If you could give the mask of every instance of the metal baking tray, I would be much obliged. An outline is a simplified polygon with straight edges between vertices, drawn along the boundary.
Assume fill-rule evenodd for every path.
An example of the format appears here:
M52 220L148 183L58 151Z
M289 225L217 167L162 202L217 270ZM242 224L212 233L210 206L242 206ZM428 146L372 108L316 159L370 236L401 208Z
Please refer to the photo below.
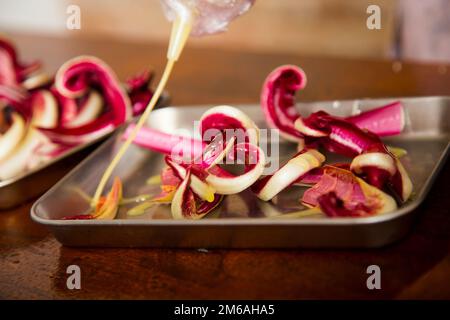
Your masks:
M293 188L280 194L274 206L256 199L249 190L237 195L228 196L217 211L201 220L171 220L169 207L162 205L151 209L142 216L130 217L122 210L116 219L108 221L88 220L57 220L65 216L83 213L89 210L88 202L75 190L82 190L88 194L93 194L102 173L121 142L120 131L106 142L36 202L31 209L31 215L33 220L48 227L62 244L69 246L110 247L167 247L190 248L281 248L304 247L314 248L333 247L379 247L400 239L410 229L416 208L423 201L448 154L450 134L450 97L425 97L319 102L297 104L303 115L322 109L337 115L349 115L358 110L366 110L400 99L407 110L407 128L401 135L386 139L386 143L407 149L409 154L401 159L413 180L414 192L412 199L394 212L383 215L363 218L339 218L309 217L293 219L268 219L273 212L287 212L300 208L298 200L305 188ZM157 186L148 187L145 182L148 177L158 173L163 166L163 156L136 146L132 146L113 174L122 177L125 186L124 196L129 197L146 192L156 192ZM170 107L153 112L147 125L165 132L172 132L180 127L192 131L193 124L209 106L193 106L189 107ZM260 107L255 105L240 106L262 128L266 127ZM285 161L295 151L295 145L285 142L280 144L280 153ZM343 160L336 156L331 161Z
M5 210L19 205L42 194L52 186L66 174L69 170L73 168L79 163L103 141L112 134L110 133L83 144L82 144L55 158L42 163L31 170L25 172L15 177L5 180L0 180L0 210ZM165 92L158 103L158 108L168 104L169 98L168 94Z

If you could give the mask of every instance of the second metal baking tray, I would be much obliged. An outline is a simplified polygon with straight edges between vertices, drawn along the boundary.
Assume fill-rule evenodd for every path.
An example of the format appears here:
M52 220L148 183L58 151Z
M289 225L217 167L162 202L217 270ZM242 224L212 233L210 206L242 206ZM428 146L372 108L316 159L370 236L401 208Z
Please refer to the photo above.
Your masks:
M406 149L408 153L402 160L413 181L414 193L412 199L394 212L384 215L361 218L327 218L267 219L273 210L284 212L300 207L298 200L305 188L293 188L280 194L274 207L258 200L250 192L229 196L215 213L202 220L171 220L169 207L162 205L151 209L142 216L128 217L123 209L116 219L108 221L88 220L59 220L65 216L83 213L89 210L89 204L81 195L80 190L88 194L93 193L105 168L121 143L120 132L106 142L36 202L30 212L33 220L48 227L62 244L70 246L111 247L247 248L281 248L304 247L314 248L333 247L379 247L400 239L410 229L416 208L424 199L445 160L449 150L450 124L450 97L424 97L411 98L375 99L302 103L297 106L303 115L322 109L336 115L349 115L357 109L363 111L397 100L403 101L407 114L407 126L403 134L385 140L388 144ZM164 164L162 155L133 145L113 174L121 177L125 187L123 196L130 197L142 193L155 193L157 186L149 187L145 182L147 178L158 173ZM167 107L153 112L147 125L165 132L172 132L178 128L192 130L192 122L211 106ZM239 106L262 128L266 127L259 105ZM280 144L280 153L285 161L295 151L295 146L286 142ZM338 161L344 159L332 158Z
M0 180L0 210L5 210L19 205L42 194L52 186L59 180L71 169L75 167L77 163L81 161L103 141L112 133L108 133L89 142L81 144L58 156L48 161L43 162L37 166L30 170L25 171L21 174L15 177L5 180ZM164 92L157 104L156 108L160 108L169 104L169 96L167 92Z

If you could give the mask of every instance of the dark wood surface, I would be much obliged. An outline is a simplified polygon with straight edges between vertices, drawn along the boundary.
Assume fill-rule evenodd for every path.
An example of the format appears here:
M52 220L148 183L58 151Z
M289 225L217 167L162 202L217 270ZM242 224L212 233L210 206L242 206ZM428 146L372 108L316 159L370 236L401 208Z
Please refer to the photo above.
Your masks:
M450 176L447 164L442 171L425 203L420 207L417 222L408 236L394 245L374 250L214 250L209 251L160 249L82 249L62 247L45 228L32 222L29 216L31 202L12 210L0 212L0 298L58 298L122 298L129 299L142 298L159 299L266 298L305 299L318 298L361 299L394 298L450 298L450 224L448 183ZM400 67L386 61L359 61L279 55L256 54L228 51L203 50L188 48L176 67L168 88L175 104L197 104L248 103L257 101L263 79L273 68L281 64L293 63L303 67L308 76L308 86L297 98L303 100L319 100L368 97L450 95L450 66L404 64ZM164 63L165 46L66 39L49 39L17 35L16 40L25 59L37 58L42 60L49 70L54 70L70 57L80 54L94 54L106 60L123 78L148 66L153 66L159 76ZM382 272L382 290L369 291L366 287L366 267L372 264L380 265ZM71 291L66 288L66 267L72 264L80 265L82 273L82 289Z

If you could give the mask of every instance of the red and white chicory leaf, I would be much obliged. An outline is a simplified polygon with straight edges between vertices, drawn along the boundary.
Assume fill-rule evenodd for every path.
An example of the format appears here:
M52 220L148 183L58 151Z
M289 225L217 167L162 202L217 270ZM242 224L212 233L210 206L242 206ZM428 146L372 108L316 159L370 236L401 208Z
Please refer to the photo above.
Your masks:
M173 197L171 205L171 209L172 215L174 219L200 219L213 210L222 202L223 196L219 195L215 195L213 201L208 202L197 199L194 193L189 186L191 185L190 178L191 180L191 172L188 170L182 182L178 187Z
M319 207L327 215L331 217L360 217L391 212L397 208L397 204L393 198L375 187L368 184L348 170L330 166L326 166L323 174L319 182L311 188L306 190L302 198L302 202L307 205L313 207Z
M11 153L20 143L26 134L26 125L25 121L21 115L15 112L12 112L11 117L11 123L9 127L5 133L0 135L0 165L2 160L8 157Z
M389 185L393 185L393 179L398 169L395 156L390 153L378 135L362 129L344 119L332 116L323 111L312 113L309 117L296 121L297 128L301 131L308 143L309 138L316 146L321 146L331 152L354 158L349 169L362 177L372 185L378 188L383 188ZM405 202L411 194L401 192L398 196ZM321 136L316 135L308 136L310 131L321 132ZM392 189L397 193L400 190L410 190L406 187L402 188L398 187ZM408 181L409 179L405 171L404 179L399 181Z
M47 90L39 90L32 93L31 97L31 101L32 117L31 124L36 127L47 128L53 128L57 126L58 120L58 106L57 101L51 92Z
M189 137L166 133L147 127L143 127L137 134L135 140L134 138L133 143L145 148L168 155L174 155L178 158L183 159L194 159L201 156L206 145L203 141ZM125 140L133 129L135 125L131 123L127 128L122 138Z
M379 136L390 136L399 134L405 129L406 117L404 108L400 101L396 101L385 106L376 108L351 117L347 117L346 120L354 124L360 128L365 129L377 134Z
M260 101L266 120L269 127L280 130L280 135L286 139L292 141L297 142L303 139L303 136L295 129L294 124L299 115L295 107L295 96L296 92L302 89L306 86L307 80L306 76L302 69L289 65L285 65L277 68L268 75L263 85Z
M153 73L148 70L146 70L134 76L133 76L126 80L126 87L131 101L133 116L139 115L144 111L153 95L153 92L150 88L150 84L153 77Z
M222 105L211 108L203 114L200 120L200 132L203 142L211 142L220 132L224 138L222 139L225 142L233 137L236 137L236 143L242 143L246 142L257 146L259 142L259 130L255 123L242 111L234 107Z
M9 86L14 87L19 86L22 81L30 74L39 68L40 66L39 62L34 62L30 64L25 64L19 61L17 51L12 43L7 38L0 37L0 84Z
M325 158L321 153L316 150L310 149L312 150L305 150L297 154L293 157L284 165L273 174L265 177L257 181L252 187L252 189L261 200L268 201L275 197L280 192L299 180L312 170L320 167L325 160Z
M279 129L281 136L288 140L296 142L301 142L303 138L302 132L309 136L319 137L323 135L322 131L305 125L302 121L302 116L296 108L295 93L306 86L307 80L305 73L301 68L293 65L283 65L272 71L267 77L263 85L261 96L261 106L269 127ZM350 117L344 119L363 129L367 129L380 136L398 134L403 130L405 123L405 116L403 107L399 101L394 103ZM296 125L293 124L297 121Z
M112 69L99 59L91 56L80 56L66 62L58 71L55 78L55 87L59 94L68 99L76 99L88 95L84 103L92 104L94 110L83 112L83 106L81 106L81 115L78 110L74 113L76 105L70 100L65 100L62 114L64 119L62 125L51 129L46 128L41 130L54 142L73 143L78 143L86 141L105 134L109 132L126 121L131 118L131 107L128 95L118 80ZM97 96L91 92L93 88L99 90L104 99L105 109L99 117L94 116L100 113L98 109L101 103ZM71 110L64 110L65 106Z
M234 148L234 152L230 152L229 155L236 163L240 162L245 165L245 172L238 175L229 174L226 170L218 170L214 168L220 168L219 166L215 166L207 170L208 174L205 181L210 184L216 191L216 193L226 195L238 193L246 189L256 182L263 173L266 162L264 153L258 146L247 143L237 143Z

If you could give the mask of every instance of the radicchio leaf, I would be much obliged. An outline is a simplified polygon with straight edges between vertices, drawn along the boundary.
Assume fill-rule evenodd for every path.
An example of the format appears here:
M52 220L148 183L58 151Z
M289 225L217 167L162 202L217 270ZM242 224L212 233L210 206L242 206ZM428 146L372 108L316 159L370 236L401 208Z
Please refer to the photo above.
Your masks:
M69 128L65 126L76 118L73 114L74 103L69 100L65 100L63 107L71 107L70 116L67 116L67 110L63 110L63 124L56 128L52 129L42 129L42 132L48 136L53 142L69 142L67 143L82 142L103 135L131 118L131 106L128 96L122 87L115 74L104 62L97 58L89 56L80 56L66 62L58 71L55 78L55 87L59 94L65 98L72 99L80 98L90 93L93 88L99 90L104 99L106 109L101 116L90 122L81 121L82 125L71 127Z
M331 217L359 217L386 213L395 210L397 206L394 199L380 190L366 183L351 172L347 170L330 166L325 166L323 174L319 182L311 188L306 190L302 198L302 202L307 205L313 207L319 206L324 213Z
M198 199L189 187L190 183L191 173L192 172L188 171L185 177L175 193L172 201L171 208L172 215L174 219L200 219L213 210L220 204L224 197L220 195L215 195L213 201L209 202Z
M36 62L29 64L25 64L20 62L18 58L17 52L13 44L8 40L4 38L0 38L0 85L7 85L13 87L19 86L22 81L30 74L36 70L40 67L40 63Z
M325 157L319 152L315 150L305 150L300 152L293 157L284 165L273 174L265 177L256 182L252 187L252 189L260 199L266 201L270 200L283 190L302 178L309 172L321 166L325 159Z
M323 111L312 113L309 117L303 119L299 118L295 123L297 128L305 137L306 142L314 144L314 146L321 146L331 152L354 158L349 169L362 177L372 185L378 188L384 188L388 185L394 185L393 179L396 173L399 169L397 165L396 157L389 152L387 148L378 136L372 132L361 129L352 123L344 119L332 116ZM406 201L409 197L411 188L397 187L393 189L398 195L402 201ZM397 180L408 184L409 178L404 170L404 179ZM321 136L316 135L308 136L309 132L320 132Z
M302 126L301 119L301 115L296 108L295 103L295 93L306 86L307 80L305 73L301 68L293 65L283 65L272 71L267 77L263 85L261 96L261 106L265 115L266 121L270 127L279 129L282 136L288 140L298 142L302 140L303 134L297 129ZM398 134L403 130L405 123L405 116L403 107L399 101L394 103L362 113L358 115L346 118L346 120L363 129L367 129L381 136L387 135ZM321 136L322 132L316 128L315 132L311 127L306 127L304 131L308 129L306 135L311 136ZM293 123L300 118L296 129Z
M150 84L154 74L147 70L146 70L126 80L126 84L127 90L131 101L133 116L139 115L144 111L153 95L153 92L150 88Z
M261 103L262 109L265 115L266 121L271 128L279 129L282 136L288 140L297 142L303 139L303 135L298 132L294 127L294 122L299 116L295 106L295 95L297 91L303 89L306 85L306 76L302 69L289 65L285 65L277 68L268 75L263 85L261 96Z

